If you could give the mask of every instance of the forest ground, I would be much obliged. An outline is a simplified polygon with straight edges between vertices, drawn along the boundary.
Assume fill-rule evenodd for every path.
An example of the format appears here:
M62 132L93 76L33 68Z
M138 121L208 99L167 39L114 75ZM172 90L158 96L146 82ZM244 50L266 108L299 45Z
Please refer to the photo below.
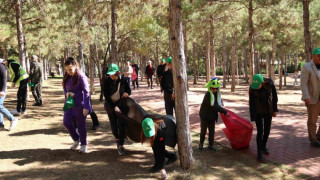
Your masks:
M93 107L97 114L100 122L100 128L96 131L91 130L91 118L87 118L88 140L88 154L82 154L68 149L73 142L62 123L63 113L62 109L64 97L61 85L62 78L49 78L43 85L43 97L44 105L40 107L31 106L33 98L31 94L27 107L28 113L19 117L19 123L13 131L0 131L0 179L138 179L154 179L159 177L158 173L151 174L147 170L154 164L152 149L146 144L134 143L129 141L125 142L126 156L118 156L115 143L111 133L107 115L103 108L103 103L99 101L99 87L96 87L97 93L92 96ZM319 177L319 171L313 169L309 174L310 167L305 167L306 164L319 167L319 151L309 146L306 131L306 119L305 108L300 100L299 87L289 87L279 91L279 109L283 110L283 114L274 120L269 146L271 153L266 164L257 163L255 153L255 132L251 140L251 146L248 150L238 151L231 149L225 136L221 130L224 125L220 119L216 129L215 145L218 150L217 152L211 152L207 150L200 151L196 148L199 140L199 123L198 112L205 90L202 78L198 85L193 85L190 78L189 106L191 131L192 130L193 150L196 161L194 168L187 171L182 170L179 165L179 161L166 167L170 179L302 179ZM147 88L145 82L140 82L140 89L132 91L132 97L148 111L164 114L163 100L158 86L151 90ZM237 93L230 93L230 88L222 89L222 96L225 101L225 106L248 119L247 97L247 85L241 84L237 89ZM284 154L288 154L292 145L285 140L297 137L301 143L298 149L306 149L311 152L302 151L310 158L294 160L290 163L286 163L286 158ZM16 106L16 89L9 88L5 103L6 107L10 110ZM9 126L9 120L3 120L7 129ZM282 130L286 124L290 131ZM276 159L283 155L283 161ZM298 116L302 118L292 118Z

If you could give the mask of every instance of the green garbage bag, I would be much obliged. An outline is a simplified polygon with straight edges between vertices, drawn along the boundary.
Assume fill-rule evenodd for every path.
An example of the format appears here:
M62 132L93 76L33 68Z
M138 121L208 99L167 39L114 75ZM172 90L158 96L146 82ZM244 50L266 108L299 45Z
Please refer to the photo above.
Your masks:
M65 111L73 107L74 107L75 103L74 98L70 96L69 96L64 105L63 110L64 111Z

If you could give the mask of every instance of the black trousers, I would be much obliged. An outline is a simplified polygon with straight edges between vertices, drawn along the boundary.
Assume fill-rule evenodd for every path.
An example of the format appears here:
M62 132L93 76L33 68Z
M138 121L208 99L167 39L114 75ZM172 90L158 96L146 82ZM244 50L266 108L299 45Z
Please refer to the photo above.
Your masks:
M139 88L138 78L137 76L136 80L132 81L132 86L133 84L134 90L137 86L137 89ZM135 86L135 85L136 85L136 86Z
M154 162L154 167L158 169L163 169L165 166L165 158L171 159L175 159L176 158L176 154L172 152L167 151L165 148L165 138L162 133L161 133L158 131L157 135L154 141L154 143L152 147L154 155L155 163Z
M257 135L256 139L257 143L257 148L258 152L263 150L266 146L270 132L271 127L272 115L265 115L257 114L255 120L257 131Z
M164 92L164 98L165 104L166 114L168 115L172 115L173 117L173 110L175 107L175 102L176 101L172 100L172 93Z
M151 82L151 88L153 88L153 80L152 75L147 75L147 79L148 89L150 86L150 80Z
M21 80L20 83L19 88L17 94L17 111L19 112L23 111L23 113L26 109L26 103L27 89L28 77L27 79Z
M37 83L32 87L31 88L32 93L36 103L38 104L42 104L42 95L41 97L42 87L41 82Z
M92 112L90 114L92 120L93 126L99 126L99 123L98 118L96 114L92 108Z
M215 124L216 120L210 119L208 119L202 118L200 116L201 126L200 139L200 143L203 144L204 142L207 131L208 128L209 130L209 135L208 139L209 143L209 146L213 146L214 140L215 128Z

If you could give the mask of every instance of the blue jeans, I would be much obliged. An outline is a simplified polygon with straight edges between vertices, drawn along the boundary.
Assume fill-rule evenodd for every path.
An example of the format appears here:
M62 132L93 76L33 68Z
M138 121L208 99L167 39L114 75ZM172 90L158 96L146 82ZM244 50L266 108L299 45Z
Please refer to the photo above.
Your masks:
M6 96L6 94L2 97L0 97L0 124L3 124L3 116L4 116L10 121L11 121L15 120L14 116L5 108L3 104L4 102L4 100Z

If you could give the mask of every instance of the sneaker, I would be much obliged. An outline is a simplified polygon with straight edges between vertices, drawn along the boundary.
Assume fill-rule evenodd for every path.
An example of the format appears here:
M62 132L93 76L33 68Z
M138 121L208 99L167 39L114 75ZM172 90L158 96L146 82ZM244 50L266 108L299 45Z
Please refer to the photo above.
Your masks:
M314 142L312 142L311 145L317 148L320 148L320 143L316 141Z
M79 145L79 141L74 141L74 142L70 148L72 150L76 150Z
M16 126L18 122L18 119L17 119L10 121L10 124L9 131L14 129Z
M203 150L203 145L204 144L200 143L198 148L199 148L200 151Z
M157 172L161 170L162 169L157 166L152 166L154 167L151 167L148 171L152 173L153 173Z
M160 172L160 179L163 180L167 179L167 174L165 170L166 169L161 169Z
M122 146L118 143L117 142L117 146L118 154L121 156L125 155L124 147Z
M218 151L212 146L209 146L208 149L214 152Z
M97 130L99 126L92 126L92 130L96 131Z
M11 114L15 116L20 116L22 114L16 110L13 110L9 112L11 113Z
M35 103L31 106L41 106L40 103Z
M262 154L269 155L270 154L268 149L266 148L264 148L262 152L264 153Z
M82 153L86 153L87 151L87 145L81 145L79 152Z
M27 114L27 110L23 111L22 110L22 114Z
M261 163L265 163L265 161L262 155L262 152L258 152L257 159L258 162Z

